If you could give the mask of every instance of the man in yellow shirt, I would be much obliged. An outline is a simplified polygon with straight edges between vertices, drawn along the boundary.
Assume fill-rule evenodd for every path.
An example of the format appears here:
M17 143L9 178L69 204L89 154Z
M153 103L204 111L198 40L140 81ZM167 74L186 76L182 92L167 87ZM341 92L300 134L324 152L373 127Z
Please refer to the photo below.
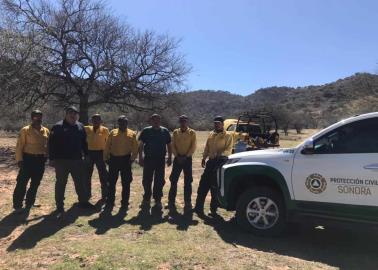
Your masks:
M47 154L47 146L49 134L49 130L42 126L42 112L38 110L34 110L31 114L31 124L21 129L17 142L16 149L16 160L20 169L17 178L17 183L13 195L13 206L16 211L21 212L23 205L23 201L26 193L26 209L29 210L34 204L36 197L37 191L44 173ZM29 179L32 179L27 193L26 190Z
M224 119L220 116L214 117L214 130L210 133L206 143L205 149L203 154L202 165L205 169L201 177L197 193L196 204L194 210L199 216L203 216L205 199L210 189L211 195L211 199L210 208L212 216L217 216L216 212L218 207L217 194L217 171L225 162L228 156L232 153L233 141L232 135L227 133L224 129L224 124L223 126ZM205 160L209 158L207 162Z
M175 200L177 192L177 183L182 170L184 174L184 199L185 205L184 210L191 210L192 206L191 204L192 184L193 179L192 174L192 155L194 154L196 147L196 132L192 129L188 127L188 117L185 115L181 115L179 119L180 128L174 130L172 137L172 151L175 157L173 161L173 165L172 170L170 177L171 186L169 193L169 202L168 204L170 208L175 208Z
M94 114L91 119L92 121L92 126L85 126L86 135L88 146L88 157L87 161L88 167L86 187L90 198L92 194L91 190L91 182L94 166L95 164L97 169L99 176L101 187L101 199L98 203L102 204L106 202L106 198L108 193L108 173L106 169L106 165L103 158L103 153L109 134L109 130L102 125L102 120L100 114Z
M119 173L121 174L122 188L122 193L121 210L125 212L128 208L130 192L130 185L133 180L131 166L138 154L138 145L135 132L127 128L128 124L128 119L122 114L118 119L118 128L111 131L107 140L104 155L104 159L109 165L109 190L106 204L106 208L111 209L113 208L115 200L116 184L118 179Z

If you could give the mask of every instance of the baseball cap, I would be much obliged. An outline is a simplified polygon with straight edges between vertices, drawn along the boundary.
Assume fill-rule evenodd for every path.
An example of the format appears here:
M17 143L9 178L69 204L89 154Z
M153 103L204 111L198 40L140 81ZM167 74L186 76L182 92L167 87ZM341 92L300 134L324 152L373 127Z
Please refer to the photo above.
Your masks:
M67 107L65 111L67 112L72 111L76 113L79 113L79 111L75 106L71 105L72 106Z
M38 110L40 109L36 109L31 112L31 116L38 115L42 115L42 111Z
M223 124L224 120L222 116L216 116L213 121L216 122L222 122Z

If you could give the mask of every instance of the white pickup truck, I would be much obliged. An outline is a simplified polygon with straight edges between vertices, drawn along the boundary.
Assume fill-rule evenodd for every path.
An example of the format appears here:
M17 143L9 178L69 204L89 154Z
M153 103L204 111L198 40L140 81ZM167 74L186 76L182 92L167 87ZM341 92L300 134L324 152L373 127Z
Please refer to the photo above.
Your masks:
M239 225L248 230L259 235L272 235L279 234L290 221L306 220L311 218L332 219L353 222L359 222L378 223L378 112L347 118L319 132L296 147L289 149L274 149L239 153L230 156L226 164L218 172L219 200L221 207L231 211L236 210L236 218Z

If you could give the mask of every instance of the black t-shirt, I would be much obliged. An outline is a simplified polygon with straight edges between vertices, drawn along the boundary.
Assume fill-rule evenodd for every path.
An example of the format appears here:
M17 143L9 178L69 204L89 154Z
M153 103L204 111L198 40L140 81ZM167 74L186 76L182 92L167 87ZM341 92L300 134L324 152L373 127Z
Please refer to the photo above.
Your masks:
M150 126L151 127L148 127L144 128L139 137L139 141L141 141L144 145L144 153L145 157L160 158L164 158L166 154L166 145L170 143L171 141L171 137L169 132L166 128L162 127L158 128L160 129L155 129Z

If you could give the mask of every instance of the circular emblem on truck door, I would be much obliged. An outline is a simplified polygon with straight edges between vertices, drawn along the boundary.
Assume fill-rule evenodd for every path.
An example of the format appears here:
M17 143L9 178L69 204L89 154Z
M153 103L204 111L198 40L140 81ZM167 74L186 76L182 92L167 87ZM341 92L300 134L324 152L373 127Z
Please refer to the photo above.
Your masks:
M322 193L326 188L327 187L327 183L325 179L322 175L315 173L310 175L306 178L306 180L305 184L308 190L313 193L316 194Z

